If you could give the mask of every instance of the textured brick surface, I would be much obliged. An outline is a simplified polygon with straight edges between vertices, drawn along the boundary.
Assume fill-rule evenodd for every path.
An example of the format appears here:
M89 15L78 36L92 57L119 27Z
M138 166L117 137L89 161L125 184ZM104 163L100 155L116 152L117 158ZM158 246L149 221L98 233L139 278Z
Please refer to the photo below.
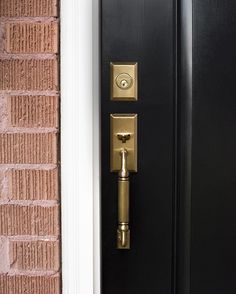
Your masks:
M0 90L58 90L58 62L55 58L53 59L0 59L0 66L1 70L0 73Z
M59 146L58 140L59 134L59 27L58 9L59 5L58 0L0 0L0 143L0 294L61 294L60 275L60 214L59 191L59 158L58 154Z
M6 28L6 51L10 53L57 53L58 49L58 23L54 21L49 23L7 23Z
M58 271L60 266L59 261L59 245L58 241L10 241L10 260L11 268L15 269L26 270L37 270L46 271L44 270Z
M58 109L59 105L58 100L58 96L38 96L24 95L26 96L20 95L22 96L8 96L8 103L10 114L10 122L11 126L24 127L58 127Z
M8 204L4 205L0 205L0 235L10 236L19 235L29 235L44 236L53 235L57 236L59 233L59 213L58 206L49 207L37 206L29 206L13 205Z
M5 237L0 237L0 274L3 273L7 272L9 270L8 257L8 239Z
M7 164L30 163L57 163L57 137L55 133L0 133L0 144L1 148L0 153L0 164Z
M1 0L0 3L0 16L12 17L25 16L56 16L57 14L57 1L55 0Z
M9 171L8 175L9 179L9 198L16 200L58 200L58 169L48 170L21 169L15 169L10 171Z
M18 275L14 276L8 275L0 275L0 294L60 294L60 279L57 275L57 277L45 276L32 276Z

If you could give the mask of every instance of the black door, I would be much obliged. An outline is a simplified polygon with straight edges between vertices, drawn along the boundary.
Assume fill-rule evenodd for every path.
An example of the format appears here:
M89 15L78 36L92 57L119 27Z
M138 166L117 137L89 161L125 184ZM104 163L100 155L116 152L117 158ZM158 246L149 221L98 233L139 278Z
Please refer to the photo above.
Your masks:
M102 294L141 294L145 293L168 294L236 294L236 92L236 0L101 0L101 90L102 184ZM138 162L137 173L130 173L130 249L117 249L118 201L118 172L111 172L111 143L112 139L110 119L110 115L138 114L137 134ZM132 100L112 100L111 90L113 81L111 64L137 63L138 100Z

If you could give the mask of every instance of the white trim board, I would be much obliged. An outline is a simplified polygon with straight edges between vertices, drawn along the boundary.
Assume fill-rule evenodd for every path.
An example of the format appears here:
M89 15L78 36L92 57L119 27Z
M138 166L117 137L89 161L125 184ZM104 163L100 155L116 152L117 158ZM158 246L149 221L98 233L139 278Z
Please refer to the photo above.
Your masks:
M100 202L99 132L99 79L99 55L98 51L99 45L99 17L98 0L61 0L61 173L62 241L62 278L63 294L100 294L100 214L99 210Z

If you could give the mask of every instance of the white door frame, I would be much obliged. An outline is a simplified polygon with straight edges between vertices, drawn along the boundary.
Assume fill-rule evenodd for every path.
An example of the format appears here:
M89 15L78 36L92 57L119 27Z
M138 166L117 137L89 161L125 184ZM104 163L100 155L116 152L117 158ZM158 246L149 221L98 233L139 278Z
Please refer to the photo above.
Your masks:
M62 280L63 294L100 294L100 182L99 129L99 6L99 0L61 0L61 190L62 218Z

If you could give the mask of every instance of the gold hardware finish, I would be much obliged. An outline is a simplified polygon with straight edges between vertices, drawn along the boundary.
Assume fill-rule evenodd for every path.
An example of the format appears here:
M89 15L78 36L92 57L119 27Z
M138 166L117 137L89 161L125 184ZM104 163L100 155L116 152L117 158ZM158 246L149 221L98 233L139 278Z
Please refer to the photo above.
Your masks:
M130 249L130 240L129 217L129 171L136 172L137 170L137 114L111 114L110 118L111 120L111 171L115 171L118 172L118 218L117 241L117 249Z
M137 63L133 62L131 63L110 63L111 73L111 100L122 101L134 101L138 99L137 94L137 83L138 85L137 78Z
M126 141L130 139L130 134L117 134L118 139L122 141L122 143L126 143Z
M124 147L128 152L127 167L130 172L137 172L137 114L111 114L110 116L111 134L110 132L111 146L111 172L118 172L120 169L120 152Z
M127 169L127 161L128 153L126 149L122 149L120 152L121 160L121 168L119 172L118 183L118 219L117 242L117 248L120 249L130 249L130 240L129 219L129 173Z
M123 73L119 74L116 78L116 83L118 87L125 90L125 89L129 89L132 85L133 83L133 79L129 74L125 73Z
M130 233L129 226L125 224L121 224L118 226L117 235L117 249L130 249Z

